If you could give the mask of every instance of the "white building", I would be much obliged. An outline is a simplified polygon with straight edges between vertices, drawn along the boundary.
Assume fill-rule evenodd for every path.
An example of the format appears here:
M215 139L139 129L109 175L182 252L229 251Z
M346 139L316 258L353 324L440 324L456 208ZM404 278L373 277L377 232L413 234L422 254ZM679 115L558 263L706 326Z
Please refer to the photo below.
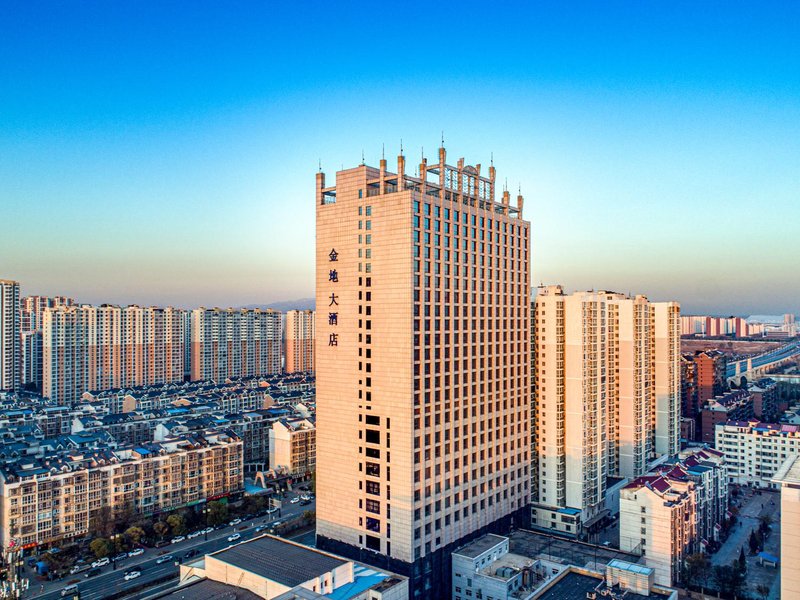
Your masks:
M309 419L283 419L273 423L269 433L269 464L272 469L284 468L290 474L296 476L305 476L316 470L316 432L313 420Z
M738 484L769 488L779 487L772 480L778 470L791 455L800 453L800 425L765 423L754 421L731 421L716 426L715 437L715 447L724 454L728 470L729 482Z
M695 482L688 480L681 481L667 475L657 474L637 478L620 491L620 549L644 556L646 566L655 569L655 583L670 586L677 580L683 559L691 552L696 538L697 526Z
M604 506L611 478L633 478L644 474L655 457L677 453L679 447L680 427L680 338L679 305L673 302L651 303L643 296L630 297L613 292L595 291L565 295L560 285L540 289L535 301L534 320L534 366L533 503L532 518L535 526L579 535L609 513Z
M17 390L20 386L19 372L20 366L20 284L15 281L0 279L0 390Z

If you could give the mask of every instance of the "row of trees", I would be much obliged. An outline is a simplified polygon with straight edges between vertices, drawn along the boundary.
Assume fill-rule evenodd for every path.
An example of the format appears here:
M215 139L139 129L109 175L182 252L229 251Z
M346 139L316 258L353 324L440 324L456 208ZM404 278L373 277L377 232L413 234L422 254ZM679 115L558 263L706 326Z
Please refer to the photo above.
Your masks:
M685 560L683 579L688 588L698 590L704 593L708 591L714 591L726 598L735 598L744 596L748 588L746 578L747 566L744 548L741 548L738 559L734 560L731 565L717 565L712 568L708 556L701 553L692 554ZM760 598L766 599L770 591L768 586L759 583L755 590Z

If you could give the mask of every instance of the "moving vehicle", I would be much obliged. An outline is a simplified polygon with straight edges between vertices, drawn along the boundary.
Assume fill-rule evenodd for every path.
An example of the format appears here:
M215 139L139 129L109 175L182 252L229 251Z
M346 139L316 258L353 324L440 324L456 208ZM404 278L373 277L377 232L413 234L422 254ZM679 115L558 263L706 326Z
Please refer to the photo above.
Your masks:
M174 556L172 555L165 555L160 557L156 560L157 565L158 564L162 564L167 562L174 561Z
M128 552L128 557L132 557L139 556L145 553L143 548L137 548Z
M267 509L266 513L271 515L272 514L276 513L279 509L277 507L274 507Z
M229 536L228 535L227 541L229 542L233 542L238 540L241 539L241 535L239 533L235 533Z
M93 568L97 568L105 566L110 564L110 560L107 556L103 558L99 559L91 563L91 567Z
M77 584L72 584L64 587L61 591L61 596L64 597L69 595L73 595L78 593L78 588Z
M196 549L191 549L184 554L184 558L187 559L192 558L200 554L200 552Z
M125 573L124 578L127 582L138 577L141 576L142 572L138 570L134 570Z
M102 573L102 570L98 568L94 569L92 569L86 572L84 576L85 578L89 578L98 575Z
M83 564L77 564L70 569L70 574L77 574L91 569L93 565L86 563Z

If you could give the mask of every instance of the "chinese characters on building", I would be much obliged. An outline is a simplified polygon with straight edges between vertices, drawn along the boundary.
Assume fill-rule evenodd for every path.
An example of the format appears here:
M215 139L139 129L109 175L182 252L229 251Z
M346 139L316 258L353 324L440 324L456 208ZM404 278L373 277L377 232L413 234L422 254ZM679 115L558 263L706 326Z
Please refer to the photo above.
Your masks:
M334 290L330 295L328 319L329 326L338 326L338 300L338 296ZM329 270L329 283L335 284L339 282L337 269L333 268ZM338 346L338 333L329 333L329 337L328 346ZM329 262L338 262L338 254L334 248L329 254Z

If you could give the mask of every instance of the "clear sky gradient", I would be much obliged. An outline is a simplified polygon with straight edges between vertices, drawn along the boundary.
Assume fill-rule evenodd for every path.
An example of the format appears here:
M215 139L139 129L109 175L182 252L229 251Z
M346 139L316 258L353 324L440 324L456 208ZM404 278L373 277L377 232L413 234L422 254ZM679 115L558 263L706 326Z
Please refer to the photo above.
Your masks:
M330 180L342 165L377 164L384 143L391 166L402 142L414 165L422 148L433 158L443 129L449 157L487 165L492 152L500 180L526 195L525 217L533 223L533 280L579 288L604 288L681 301L684 311L729 314L800 312L800 35L800 3L699 2L477 3L364 4L331 2L20 2L0 2L0 276L21 279L25 294L68 294L87 302L228 305L264 303L314 295L314 177L319 159Z

